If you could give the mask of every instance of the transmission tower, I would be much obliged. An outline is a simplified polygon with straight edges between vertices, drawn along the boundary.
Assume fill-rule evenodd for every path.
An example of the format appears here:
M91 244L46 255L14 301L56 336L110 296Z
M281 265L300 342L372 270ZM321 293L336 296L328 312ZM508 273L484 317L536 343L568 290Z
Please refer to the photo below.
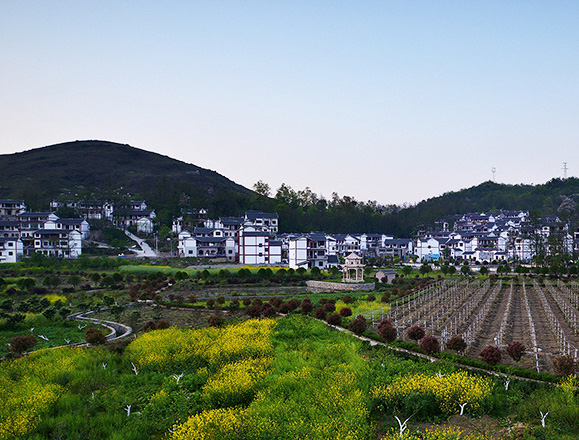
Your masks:
M566 179L567 177L567 172L568 168L567 166L567 162L565 162L564 161L563 166L562 170L564 171L564 177L562 178Z
M495 166L494 168L493 166L491 169L493 176L493 182L496 182L495 176L496 170Z

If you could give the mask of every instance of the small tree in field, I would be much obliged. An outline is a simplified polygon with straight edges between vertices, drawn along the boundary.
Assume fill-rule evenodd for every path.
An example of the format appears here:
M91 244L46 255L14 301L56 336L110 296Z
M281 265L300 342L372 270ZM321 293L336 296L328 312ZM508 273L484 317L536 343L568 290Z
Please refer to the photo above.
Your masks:
M94 328L89 328L85 333L85 341L92 345L101 345L105 343L106 342L106 338L104 334L103 334L101 330Z
M553 360L553 365L556 375L561 376L566 376L575 375L576 365L573 355L567 355L565 356L555 357Z
M224 318L218 315L213 315L208 318L208 325L211 327L222 327L224 323Z
M355 318L356 319L349 324L348 329L349 330L358 335L359 335L363 334L367 327L367 323L365 318L360 315Z
M315 310L314 315L316 319L318 319L325 320L327 313L327 311L323 308L325 307L319 307Z
M460 335L455 335L446 343L446 347L450 350L463 354L467 347L466 341L465 343L464 339Z
M268 305L264 307L261 313L262 313L262 316L267 317L272 317L276 315L276 311L275 310L272 306Z
M502 352L498 347L489 345L482 350L479 354L482 360L488 364L492 366L496 365L501 361L502 357Z
M352 311L350 308L346 307L345 307L341 309L339 313L342 317L345 317L352 316Z
M327 319L328 324L336 326L341 326L342 322L342 316L336 313L335 313L328 316Z
M520 361L525 352L526 348L524 345L519 342L515 341L513 342L507 346L506 351L509 356L516 362Z
M36 338L32 335L23 335L19 336L16 336L11 339L9 343L9 348L14 354L19 355L29 350L35 346L37 342Z
M425 353L430 355L431 354L436 353L440 351L440 346L439 342L437 338L431 335L423 337L420 343L420 347Z
M416 325L411 327L407 330L407 337L414 341L418 341L422 339L425 335L425 331L420 327Z
M326 311L330 313L334 312L336 309L335 304L328 302L323 306Z
M303 314L310 314L313 309L313 305L309 299L304 299L302 302L300 307Z
M394 341L397 337L397 331L390 320L384 319L379 324L377 329L378 333L385 341L389 343Z

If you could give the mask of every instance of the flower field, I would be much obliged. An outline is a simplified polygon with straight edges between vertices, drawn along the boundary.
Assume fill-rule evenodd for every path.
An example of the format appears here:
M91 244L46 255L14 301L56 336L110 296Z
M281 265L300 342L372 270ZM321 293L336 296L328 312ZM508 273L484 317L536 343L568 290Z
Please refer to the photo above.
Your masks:
M4 362L0 374L0 439L34 439L71 438L125 440L158 439L170 440L193 439L205 440L326 439L394 440L401 437L395 417L411 420L401 439L444 440L490 440L502 437L490 433L470 434L457 428L424 427L425 423L440 422L464 410L465 419L482 414L521 420L529 426L529 430L544 429L545 437L570 440L577 427L576 413L579 407L575 379L569 379L556 386L540 386L514 380L507 391L501 379L470 374L442 361L434 363L403 360L383 349L369 348L360 341L303 315L290 315L281 319L255 319L237 322L225 327L188 330L172 328L145 333L123 347L43 349L16 360ZM541 410L558 407L549 417L546 429L539 426L536 408L528 402L535 402ZM557 427L557 437L548 437L550 426ZM513 408L522 408L519 415Z

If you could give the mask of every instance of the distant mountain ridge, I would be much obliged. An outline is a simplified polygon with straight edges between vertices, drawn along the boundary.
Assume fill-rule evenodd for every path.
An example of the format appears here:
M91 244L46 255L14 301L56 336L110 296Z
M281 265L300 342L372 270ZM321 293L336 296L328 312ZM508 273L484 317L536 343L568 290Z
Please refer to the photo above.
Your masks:
M22 198L34 209L46 209L51 199L105 198L111 195L127 193L143 197L151 207L174 211L179 204L213 208L216 200L229 199L233 209L237 203L245 204L245 199L251 197L252 191L213 171L179 161L166 156L118 143L95 140L87 140L58 144L7 155L0 155L0 198ZM238 210L232 209L232 214Z
M33 210L47 210L51 199L105 199L130 195L142 198L156 211L161 222L169 225L172 217L179 214L181 208L207 208L211 218L241 215L246 209L259 209L280 214L280 232L297 232L324 231L330 233L383 233L405 238L447 216L472 212L488 212L502 209L536 211L540 215L555 215L566 197L579 203L579 178L555 179L541 185L507 185L488 181L467 189L451 192L425 200L405 209L391 205L388 210L376 211L376 207L358 202L346 195L338 204L322 203L306 207L287 203L281 200L261 196L215 172L159 154L118 143L94 140L63 143L12 154L0 155L0 198L23 199Z

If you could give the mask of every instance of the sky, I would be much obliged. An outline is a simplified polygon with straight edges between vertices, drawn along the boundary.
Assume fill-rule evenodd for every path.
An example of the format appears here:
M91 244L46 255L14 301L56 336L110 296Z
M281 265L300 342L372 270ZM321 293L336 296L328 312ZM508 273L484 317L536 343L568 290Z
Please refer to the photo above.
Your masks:
M494 179L497 183L538 184L564 175L563 163L567 163L567 176L579 176L579 3L575 1L273 1L83 1L7 0L0 2L0 155L74 140L97 139L128 144L215 171L249 188L260 179L276 190L283 182L296 190L307 188L330 199L333 192L383 204L409 204Z

